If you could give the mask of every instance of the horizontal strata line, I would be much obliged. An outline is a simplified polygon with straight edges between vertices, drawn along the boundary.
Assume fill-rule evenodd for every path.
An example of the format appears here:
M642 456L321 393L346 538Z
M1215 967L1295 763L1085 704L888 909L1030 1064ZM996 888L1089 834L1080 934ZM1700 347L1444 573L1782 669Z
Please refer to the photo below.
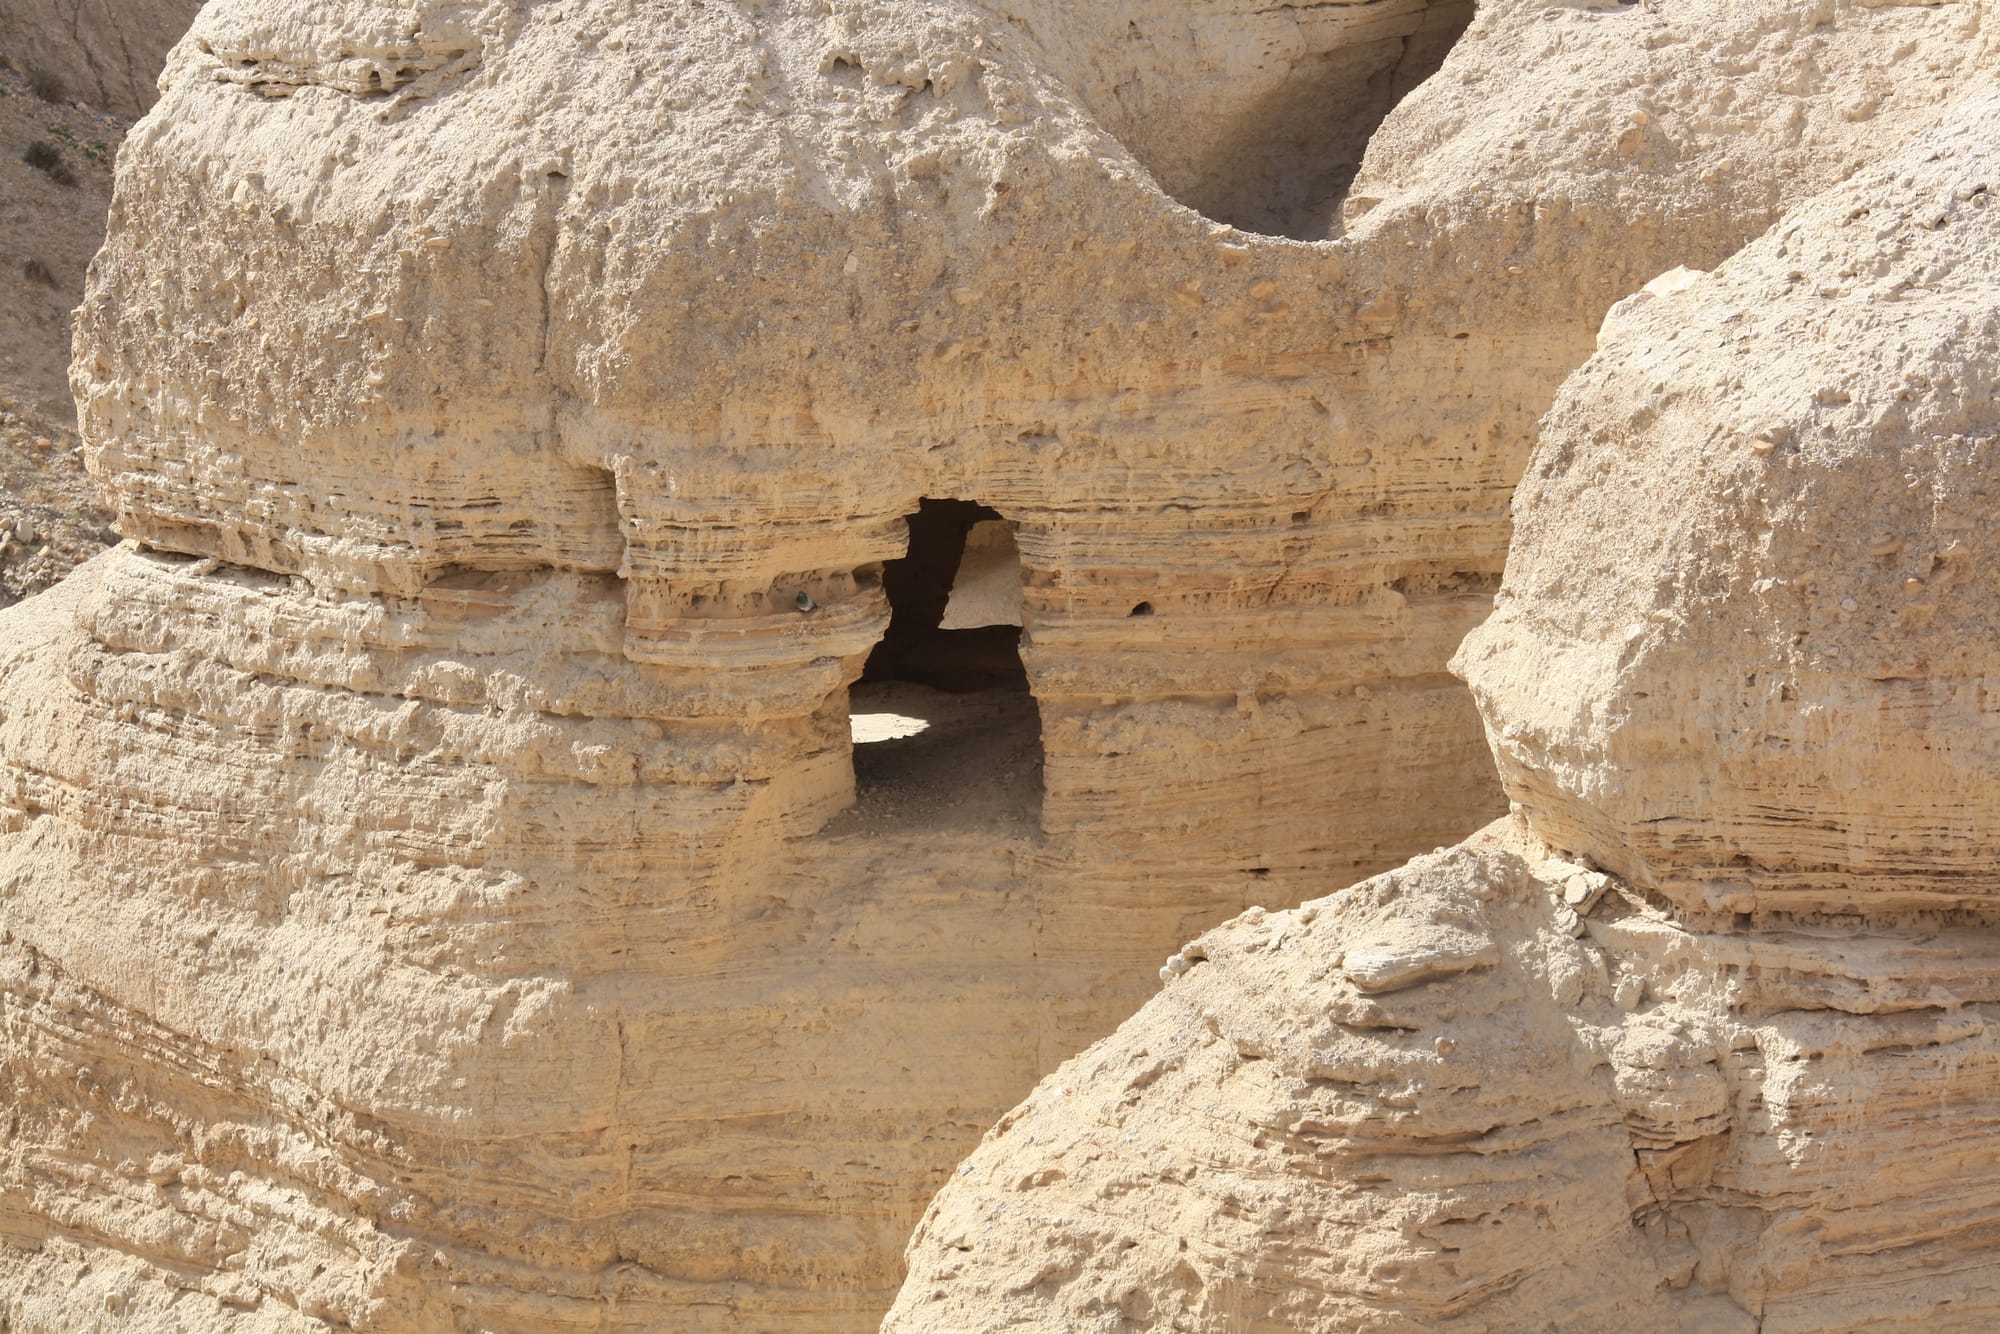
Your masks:
M462 718L507 720L541 719L558 725L577 721L683 725L693 728L743 727L740 722L709 715L686 716L608 713L567 713L540 709L452 703L432 698L291 677L238 665L219 658L203 656L201 660L214 668L273 690L311 693L363 702L377 702L397 707L410 704ZM191 645L166 649L120 648L99 644L108 662L142 659L148 671L185 681L186 669L170 660L177 653L200 653ZM577 655L563 660L582 664L615 662L605 655ZM382 650L381 654L439 652L439 666L450 661L441 650ZM620 659L615 664L637 672L645 666ZM170 710L190 718L206 717L190 710ZM694 688L692 679L688 687L666 684L665 689ZM84 699L98 698L79 690ZM532 683L534 677L520 677Z

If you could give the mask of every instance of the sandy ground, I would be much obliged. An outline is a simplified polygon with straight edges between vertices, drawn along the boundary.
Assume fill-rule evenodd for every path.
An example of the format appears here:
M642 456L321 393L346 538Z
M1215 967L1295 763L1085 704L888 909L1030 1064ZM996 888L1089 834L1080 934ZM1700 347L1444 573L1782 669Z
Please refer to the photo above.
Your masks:
M1042 758L1039 715L1032 696L1021 690L989 690L954 695L907 681L857 683L849 695L858 803L826 829L830 835L892 823L922 824L938 829L1011 827L1026 834L1038 831L1042 790Z
M109 515L98 508L82 465L67 379L72 311L80 298L88 265L100 242L110 197L112 157L128 126L123 120L74 104L52 104L37 98L23 74L0 67L0 606L50 586L114 538ZM52 147L75 182L66 185L24 161L24 154L38 142Z

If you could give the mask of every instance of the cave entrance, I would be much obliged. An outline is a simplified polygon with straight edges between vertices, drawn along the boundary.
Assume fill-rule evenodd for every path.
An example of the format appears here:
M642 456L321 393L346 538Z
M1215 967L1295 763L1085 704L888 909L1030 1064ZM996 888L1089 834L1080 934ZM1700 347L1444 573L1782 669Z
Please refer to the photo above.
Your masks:
M891 605L891 622L849 695L858 812L863 820L894 817L947 826L1039 825L1042 787L1041 722L1022 659L1022 573L1012 525L989 507L965 500L926 498L907 520L910 538L906 556L883 567L883 587Z

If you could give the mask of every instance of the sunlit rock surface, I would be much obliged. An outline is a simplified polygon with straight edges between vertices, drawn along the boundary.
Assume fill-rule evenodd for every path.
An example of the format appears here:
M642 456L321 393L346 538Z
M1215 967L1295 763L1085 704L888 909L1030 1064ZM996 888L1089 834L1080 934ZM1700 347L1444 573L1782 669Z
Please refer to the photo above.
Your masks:
M0 1312L20 1328L71 1328L76 1309L177 1327L868 1329L893 1299L909 1229L984 1126L1142 1001L1170 949L1251 904L1295 904L1459 837L1506 810L1470 699L1445 664L1490 607L1535 426L1615 302L1672 266L1715 267L1790 208L1932 122L1984 55L1979 7L1485 6L1279 6L914 3L213 3L169 63L164 97L124 150L109 238L80 317L74 377L94 471L129 543L0 623L0 1066L12 1119L0 1176ZM1022 622L933 634L975 524L1012 525ZM1452 925L1453 978L1495 977L1477 922ZM855 746L849 711L920 718L925 730ZM1412 975L1387 944L1364 976L1380 991Z
M1995 484L2000 275L2000 96L1975 88L1934 128L1812 201L1710 273L1674 272L1613 310L1597 352L1563 387L1516 500L1517 532L1497 610L1460 653L1517 810L1475 837L1292 911L1253 910L1169 955L1160 994L1115 1033L1054 1072L961 1165L920 1226L889 1329L1981 1329L2000 1316L1992 1231L2000 1185L1988 1146L2000 1105L2000 1042L1989 1019L2000 992L2000 919L1990 907L1994 732L1979 708L1994 649L1988 526L1968 520Z

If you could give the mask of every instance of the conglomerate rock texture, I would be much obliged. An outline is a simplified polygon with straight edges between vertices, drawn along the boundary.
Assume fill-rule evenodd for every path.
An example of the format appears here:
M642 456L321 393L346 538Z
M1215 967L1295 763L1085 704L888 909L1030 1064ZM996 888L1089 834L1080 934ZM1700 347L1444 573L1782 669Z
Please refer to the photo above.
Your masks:
M1599 9L1511 1L1356 5L640 0L590 4L211 0L121 157L109 237L80 317L74 379L93 468L129 542L0 623L0 1066L11 1118L0 1173L0 1313L22 1329L65 1328L81 1302L115 1320L173 1328L868 1328L893 1298L909 1228L983 1126L1140 1000L1140 965L1250 902L1282 905L1391 865L1504 812L1471 703L1445 663L1490 607L1536 422L1593 346L1604 311L1666 268L1717 266L1784 214L1936 122L1990 63L1983 7L1709 2ZM948 760L1006 798L856 795L849 694L891 622L892 576L927 499L987 507L1014 527L1028 739ZM1710 1113L1677 1114L1662 1092L1662 1153ZM1611 1228L1589 1177L1572 1218Z
M2000 1173L1989 1150L2000 1102L2000 920L1991 855L2000 803L1990 682L2000 663L1991 499L2000 477L2000 89L1973 80L1941 122L1805 205L1712 272L1675 271L1612 310L1596 353L1562 388L1517 496L1517 532L1496 610L1458 656L1482 710L1515 812L1469 840L1289 912L1249 911L1169 958L1160 995L1115 1034L1051 1075L960 1168L920 1227L890 1330L1596 1329L1709 1330L1991 1329L2000 1316Z

